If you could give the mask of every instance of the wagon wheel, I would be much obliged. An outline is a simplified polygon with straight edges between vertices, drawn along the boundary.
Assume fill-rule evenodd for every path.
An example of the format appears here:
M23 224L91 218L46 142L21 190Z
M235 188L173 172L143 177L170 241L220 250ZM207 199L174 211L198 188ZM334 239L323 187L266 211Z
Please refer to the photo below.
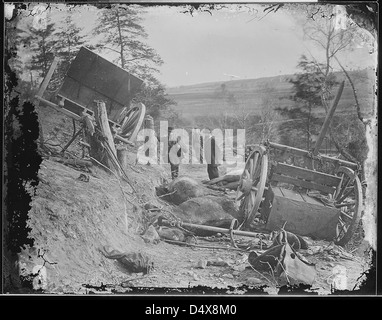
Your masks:
M337 245L345 245L352 237L359 223L361 217L363 196L361 183L354 171L346 167L339 167L338 175L341 179L334 195L335 206L341 210L338 222L336 228L336 237L334 241Z
M268 158L265 147L259 146L255 146L253 151L249 156L246 162L244 170L240 178L236 197L236 201L239 206L239 221L241 221L241 226L248 227L255 217L258 212L261 202L262 202L267 178L268 164Z
M128 136L129 141L134 142L139 131L142 125L145 116L146 110L146 106L142 103L141 103L137 106L135 106L127 111L126 115L125 115L121 125L121 135L124 136Z

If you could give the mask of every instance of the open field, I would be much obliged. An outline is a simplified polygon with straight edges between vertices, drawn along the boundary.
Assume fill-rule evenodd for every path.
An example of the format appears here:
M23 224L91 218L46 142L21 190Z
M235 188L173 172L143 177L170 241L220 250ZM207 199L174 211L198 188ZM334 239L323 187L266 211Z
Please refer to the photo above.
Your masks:
M280 76L254 79L237 80L222 82L214 82L169 88L167 90L168 96L178 102L174 109L184 117L191 118L197 116L223 114L232 114L234 111L227 101L227 99L222 98L222 92L224 85L226 91L233 94L239 106L241 112L248 112L259 113L266 100L272 104L274 108L291 106L293 102L290 99L292 86L288 80L294 75L284 75ZM375 74L373 70L367 69L356 71L350 71L349 74L357 91L358 99L361 106L362 113L366 116L372 113L372 102L374 98L375 86ZM350 83L346 79L344 90L336 113L346 113L353 112L355 101ZM338 82L345 78L343 73L336 73Z

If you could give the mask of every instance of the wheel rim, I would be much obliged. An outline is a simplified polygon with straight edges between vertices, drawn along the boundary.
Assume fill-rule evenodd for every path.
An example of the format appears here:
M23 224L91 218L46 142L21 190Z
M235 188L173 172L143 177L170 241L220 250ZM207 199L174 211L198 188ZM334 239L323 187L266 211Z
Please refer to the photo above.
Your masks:
M354 172L354 171L346 167L340 167L338 173L341 180L334 195L334 203L337 208L341 210L336 228L336 236L334 241L336 244L343 245L347 243L351 238L358 224L362 210L362 188L361 183L358 177Z
M248 227L255 217L260 207L260 205L263 200L268 168L268 158L265 147L260 146L256 146L246 161L245 167L239 181L239 185L237 189L236 202L243 219L241 226Z

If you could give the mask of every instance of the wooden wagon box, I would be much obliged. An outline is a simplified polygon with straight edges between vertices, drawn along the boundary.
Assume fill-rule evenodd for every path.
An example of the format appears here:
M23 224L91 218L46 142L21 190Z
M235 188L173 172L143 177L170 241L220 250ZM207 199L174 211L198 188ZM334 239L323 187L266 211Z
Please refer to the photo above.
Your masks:
M340 210L334 207L327 206L311 197L288 189L277 187L269 188L265 202L271 203L268 214L268 220L265 228L271 231L280 229L286 222L285 230L303 236L308 236L317 239L322 239L330 241L334 239L336 235L336 227L340 214Z
M83 111L82 106L91 110L94 108L94 100L102 100L106 105L108 117L111 121L117 122L117 118L124 107L129 107L130 101L140 89L143 81L130 73L88 49L82 46L76 57L71 64L65 78L64 82L57 95L60 98L65 100L65 108L77 114Z

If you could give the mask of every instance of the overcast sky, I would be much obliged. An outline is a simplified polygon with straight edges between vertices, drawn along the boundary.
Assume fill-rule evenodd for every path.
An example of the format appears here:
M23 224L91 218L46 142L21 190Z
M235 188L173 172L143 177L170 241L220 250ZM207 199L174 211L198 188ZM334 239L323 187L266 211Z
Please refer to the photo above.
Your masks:
M309 52L318 57L323 54L322 49L318 50L313 43L303 40L303 34L301 26L291 13L282 11L264 16L261 11L256 15L243 11L239 11L236 6L232 6L231 10L214 10L211 15L206 12L194 15L179 13L179 8L159 7L152 9L147 13L145 26L149 36L149 43L159 52L165 63L161 69L161 80L169 86L174 86L214 81L222 81L231 79L228 75L233 75L246 79L288 74L296 72L296 67L299 58L303 53L309 56ZM351 68L371 65L373 61L368 51L368 46L354 50L351 54L347 53L346 65Z
M258 5L248 5L254 10L242 9L235 5L231 5L228 9L210 11L212 15L206 12L196 12L193 16L188 13L182 13L186 7L152 6L147 6L143 24L149 36L146 41L157 51L165 62L160 68L161 74L157 77L168 87L216 81L225 81L233 79L248 79L294 73L299 59L302 54L309 56L309 52L318 57L323 54L322 49L318 50L311 41L304 41L301 23L297 21L296 14L281 9L276 13L271 13L265 16ZM348 69L369 67L375 64L376 54L369 55L369 45L359 45L352 53L347 53L340 58ZM84 27L85 32L89 32L96 22L96 15L99 10L95 6L85 5L76 7L72 10L73 18ZM67 6L61 4L53 8L49 16L54 17L62 13Z
M246 12L239 12L224 10L213 10L211 15L205 12L192 16L190 14L178 13L179 9L175 8L162 8L158 10L152 10L148 13L145 25L149 35L149 42L155 48L165 61L165 65L161 68L163 81L170 86L213 81L230 80L230 74L243 78L255 78L294 72L299 54L303 52L304 48L300 40L301 35L292 18L284 14L269 15L260 21Z

